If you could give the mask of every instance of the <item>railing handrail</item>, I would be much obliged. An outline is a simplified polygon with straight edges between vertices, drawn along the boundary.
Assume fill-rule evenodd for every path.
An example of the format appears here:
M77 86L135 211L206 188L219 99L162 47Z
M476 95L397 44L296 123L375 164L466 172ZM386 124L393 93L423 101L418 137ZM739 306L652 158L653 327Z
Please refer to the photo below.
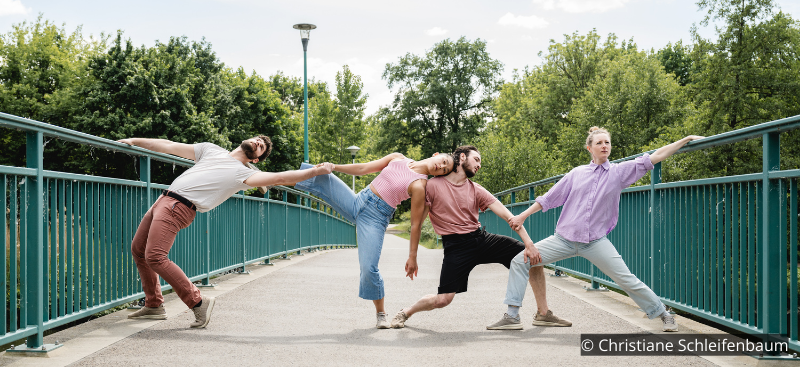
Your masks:
M800 115L769 122L759 124L744 128L726 132L690 142L675 153L678 154L729 144L742 141L761 136L767 133L782 132L800 128ZM515 192L556 182L565 176L562 174L541 180L529 183L495 193L494 196L499 197ZM634 159L639 157L646 153L651 155L655 150L640 153L619 159L611 161L613 163L618 163Z

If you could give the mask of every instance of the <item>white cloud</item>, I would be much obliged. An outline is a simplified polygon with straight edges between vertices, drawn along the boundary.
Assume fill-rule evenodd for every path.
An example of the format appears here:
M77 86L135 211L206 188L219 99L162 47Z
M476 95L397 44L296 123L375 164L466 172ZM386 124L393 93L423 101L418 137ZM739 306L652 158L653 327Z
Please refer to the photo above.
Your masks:
M0 16L22 14L27 14L31 9L26 7L22 4L21 0L0 0Z
M583 13L590 12L601 13L613 9L625 7L623 6L631 0L533 0L533 4L539 4L544 10L551 10L557 8L569 13Z
M546 28L549 23L545 19L538 17L534 15L528 16L516 16L509 12L499 19L498 24L505 26L516 26L530 29L539 28Z
M446 34L448 31L448 30L440 28L441 27L435 27L431 29L425 31L426 34L430 36L438 36Z

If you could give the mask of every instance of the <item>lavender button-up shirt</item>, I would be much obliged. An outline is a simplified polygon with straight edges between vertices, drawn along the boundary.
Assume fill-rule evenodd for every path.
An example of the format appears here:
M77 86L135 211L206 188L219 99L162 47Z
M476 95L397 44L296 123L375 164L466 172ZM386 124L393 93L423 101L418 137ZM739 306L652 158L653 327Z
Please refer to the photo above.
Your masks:
M588 243L606 235L614 229L618 221L620 196L622 190L636 182L654 167L647 153L635 159L618 164L613 164L608 161L599 166L593 163L577 167L568 173L545 194L535 199L542 207L543 212L560 206L564 206L555 231L568 240L583 243Z

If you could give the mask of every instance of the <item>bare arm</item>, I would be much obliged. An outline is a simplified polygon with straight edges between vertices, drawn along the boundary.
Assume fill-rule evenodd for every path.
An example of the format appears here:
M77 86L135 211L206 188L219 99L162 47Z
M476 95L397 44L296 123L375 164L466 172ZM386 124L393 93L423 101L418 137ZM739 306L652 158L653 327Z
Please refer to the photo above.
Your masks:
M524 226L520 226L519 229L514 229L522 239L525 246L524 255L525 263L530 259L532 265L541 262L541 256L529 236ZM489 206L489 209L505 221L507 221L513 217L513 214L498 200Z
M536 202L523 212L516 216L511 217L507 221L509 225L513 230L517 230L519 228L524 228L523 224L526 218L531 215L542 210L541 203Z
M120 139L117 142L139 147L161 153L171 154L195 161L194 145L174 142L168 140L162 139L136 138Z
M416 180L409 187L411 198L411 226L410 241L409 258L405 266L407 276L413 280L418 271L417 261L416 260L422 225L428 213L429 208L425 204L425 191L427 180Z
M653 164L659 163L672 155L676 152L686 144L691 141L702 139L705 137L693 135L690 135L686 137L673 143L660 148L650 156L650 159Z
M341 165L335 165L334 170L343 173L359 176L380 171L386 167L391 161L404 158L404 156L400 153L392 153L382 158L366 163L349 164Z
M295 170L280 172L259 172L254 174L244 181L244 183L252 187L283 185L293 185L299 182L319 175L332 173L331 172L334 165L330 163L322 163L312 168L301 170Z

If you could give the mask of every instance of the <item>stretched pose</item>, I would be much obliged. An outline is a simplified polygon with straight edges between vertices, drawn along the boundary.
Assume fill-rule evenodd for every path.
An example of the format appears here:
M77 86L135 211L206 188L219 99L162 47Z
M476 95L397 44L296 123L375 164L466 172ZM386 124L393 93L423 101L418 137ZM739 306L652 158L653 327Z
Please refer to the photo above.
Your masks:
M330 163L321 164L311 170L274 173L270 172L259 172L248 167L246 163L255 163L266 158L270 153L273 146L268 136L259 136L244 141L232 153L212 143L186 144L160 139L133 138L119 140L118 142L163 153L171 154L196 161L195 165L176 178L145 214L132 240L132 253L139 272L145 296L145 306L127 317L134 319L167 319L158 276L167 281L185 304L194 312L196 320L189 327L202 328L208 324L215 301L213 297L201 296L200 292L179 267L167 257L179 230L189 227L195 217L196 211L205 212L210 211L238 191L256 187L291 184L321 174L330 173L333 167Z
M542 259L540 264L526 263L523 256L519 255L512 261L505 302L509 307L521 305L524 296L529 269L575 256L582 256L595 265L621 287L646 313L650 319L661 317L664 331L677 331L678 327L674 317L667 312L663 304L652 290L631 273L621 257L606 236L617 225L621 191L641 178L658 163L670 156L689 142L703 137L691 135L659 149L651 155L646 154L633 160L614 165L608 161L612 145L609 131L592 126L586 140L586 148L592 156L592 163L574 168L545 194L535 199L535 203L522 213L508 220L511 229L520 229L528 216L539 211L545 211L564 205L555 234L535 244Z
M397 205L411 197L411 231L409 256L404 269L412 280L418 271L416 257L424 214L426 184L429 175L437 176L449 173L453 167L453 158L449 155L435 153L432 157L418 161L411 160L398 153L392 153L380 159L367 163L335 165L333 170L352 175L363 175L376 172L381 172L369 185L356 195L349 186L333 174L321 175L298 183L294 186L301 190L310 192L320 197L351 222L356 223L360 269L359 297L373 301L377 315L377 329L388 329L389 325L384 307L384 283L379 271L378 265L386 229ZM303 163L300 169L312 168L309 164Z
M437 234L442 236L444 251L438 294L426 295L409 308L401 309L394 317L391 324L392 328L403 328L407 319L416 313L445 307L451 303L457 293L467 292L469 274L474 267L480 264L500 263L508 268L511 261L517 254L524 254L526 261L539 262L540 258L524 227L519 227L517 231L524 243L510 237L488 233L482 229L479 220L479 211L489 208L497 215L506 220L512 217L512 213L484 188L470 180L481 167L481 155L474 146L461 146L454 153L456 170L445 176L432 179L428 182L426 198L426 213L429 209L431 222ZM543 269L540 267L531 272L531 282L541 316L537 320L541 326L571 326L571 322L559 318L549 311L546 300L546 287ZM495 325L489 329L522 329L518 316L515 325L509 324ZM530 252L522 253L527 248L531 248Z

